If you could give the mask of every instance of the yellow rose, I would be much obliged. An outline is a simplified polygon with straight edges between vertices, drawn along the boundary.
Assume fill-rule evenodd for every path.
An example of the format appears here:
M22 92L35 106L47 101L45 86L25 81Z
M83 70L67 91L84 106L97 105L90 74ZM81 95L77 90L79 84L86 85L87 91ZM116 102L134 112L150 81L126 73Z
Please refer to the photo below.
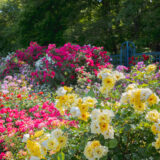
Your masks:
M115 83L116 82L114 78L110 76L108 76L102 80L102 85L108 89L110 90L111 89L114 87Z
M101 132L103 133L109 129L109 123L104 122L100 122L99 124Z
M56 138L51 138L53 139L49 139L47 143L47 148L50 150L56 150L59 144L59 143Z
M146 104L144 103L141 103L134 105L134 109L138 112L143 112L146 108Z
M110 117L106 115L108 114L105 114L101 113L98 118L98 120L100 123L104 122L105 123L109 123L110 121Z
M146 119L152 122L157 122L160 116L159 117L159 112L157 110L153 110L149 112L148 112L146 116Z
M79 108L81 112L87 112L88 110L88 106L85 104L81 104L80 106L79 104Z
M64 86L64 88L67 92L71 92L73 88L71 87Z
M155 71L157 67L155 66L157 65L151 64L147 66L146 69L147 72L151 72Z
M67 137L63 136L59 136L58 139L59 144L62 149L66 144L67 142Z
M38 131L36 131L32 137L32 138L36 138L42 136L44 133L44 131L42 130Z
M103 86L99 89L102 94L104 94L108 95L109 90L107 89L108 88Z
M160 149L160 138L157 138L155 143L155 147L156 149Z
M92 149L93 147L93 149L99 146L100 146L100 142L95 140L93 142L92 140L91 147Z
M151 127L151 129L154 135L155 133L155 135L158 134L159 131L158 131L156 126L155 125L154 123Z
M33 156L35 156L41 158L43 156L41 152L42 149L40 144L38 142L30 140L27 140L27 150L28 150L30 155Z
M93 152L94 156L94 157L98 158L98 159L102 157L104 154L104 147L103 146L99 146L94 149L94 154Z
M82 112L80 117L78 118L85 121L87 121L89 117L89 113L87 112Z
M84 155L85 155L87 159L93 159L94 158L93 154L93 150L91 146L86 146L84 151Z
M147 100L147 102L150 104L148 105L153 105L158 103L159 99L154 93L152 94L151 94Z
M89 97L84 97L83 99L85 104L90 107L94 107L94 106L97 102L98 101L94 98L87 96Z

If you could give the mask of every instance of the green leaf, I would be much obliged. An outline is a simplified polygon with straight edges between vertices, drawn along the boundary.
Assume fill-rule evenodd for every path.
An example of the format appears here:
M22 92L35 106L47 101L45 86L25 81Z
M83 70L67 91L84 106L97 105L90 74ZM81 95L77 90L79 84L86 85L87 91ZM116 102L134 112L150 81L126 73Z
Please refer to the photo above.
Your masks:
M147 87L149 85L147 84L141 84L143 85L138 85L143 88L143 87Z
M127 136L125 134L122 138L122 142L125 144L127 144Z
M128 132L131 128L132 127L128 124L126 124L125 123L124 128L125 126L124 131Z
M97 100L99 105L100 103L101 105L101 101L103 100L99 99Z
M147 150L149 150L153 147L152 143L151 143L147 146Z
M117 146L118 142L116 139L113 139L109 141L109 148L115 148Z
M123 156L118 154L119 155L113 155L113 160L122 160L123 158Z
M86 96L96 97L95 96L95 94L92 88L87 94Z
M65 154L63 152L59 152L61 153L58 153L57 158L57 160L65 160Z

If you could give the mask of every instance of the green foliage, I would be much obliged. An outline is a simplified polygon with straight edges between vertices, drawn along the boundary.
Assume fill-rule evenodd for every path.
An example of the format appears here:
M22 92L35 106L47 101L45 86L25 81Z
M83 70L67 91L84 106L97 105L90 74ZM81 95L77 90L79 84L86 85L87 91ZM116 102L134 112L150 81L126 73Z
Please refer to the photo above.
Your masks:
M0 4L0 56L3 56L7 54L7 52L15 50L19 45L18 46L17 35L17 21L20 10L20 0L5 0L7 1L2 1Z
M20 155L24 159L29 159L36 151L32 153L30 151L35 144L39 144L40 152L35 156L45 154L42 160L46 159L63 160L88 160L87 156L90 153L94 156L93 160L97 160L96 153L97 143L106 148L103 155L101 154L99 160L145 160L150 159L159 160L160 154L160 145L159 141L160 137L160 121L160 101L156 91L159 86L160 79L155 77L159 72L159 66L151 63L150 65L142 67L138 69L138 66L132 67L130 73L122 73L120 77L120 73L111 69L102 69L96 78L101 77L101 83L93 83L90 85L79 88L78 86L69 87L65 86L59 88L55 91L52 87L51 91L34 93L32 95L31 85L28 84L23 75L19 80L9 76L7 76L0 86L0 96L2 104L1 114L1 118L4 126L13 123L15 127L25 127L29 124L26 123L22 126L16 125L20 122L23 122L25 119L34 125L34 121L28 120L33 118L35 121L35 127L31 126L34 130L19 131L8 134L10 130L1 133L4 138L4 144L8 149L13 157L12 159L19 159ZM101 92L100 86L106 85L107 88L110 85L104 83L105 78L110 76L117 77L116 75L119 75L114 86L106 93ZM63 144L60 138L62 134L60 131L56 133L54 132L57 128L63 131L63 135L67 141ZM51 108L59 110L62 115L53 116L53 120L51 114L54 115L54 111L50 110ZM56 138L59 141L50 148L48 142ZM30 134L29 141L34 142L30 144L25 138L24 134ZM146 103L145 108L139 107L141 103ZM75 108L80 110L78 114L73 112ZM0 151L5 151L5 148L0 146ZM92 141L96 141L95 145L90 146ZM47 149L47 153L43 152L42 147ZM22 111L20 115L15 112ZM9 91L5 95L3 91ZM48 124L51 119L54 121ZM87 155L87 151L87 146L89 149ZM128 79L124 78L128 75ZM41 119L41 117L45 117L45 119ZM40 120L40 124L36 123ZM19 153L27 153L23 155ZM42 122L47 122L46 125ZM5 85L6 90L3 89ZM127 85L132 82L129 86Z
M99 45L103 46L108 50L113 53L119 53L120 44L125 41L128 40L134 41L140 50L141 51L145 51L145 46L155 51L160 49L158 40L156 34L159 34L158 19L160 18L158 13L159 11L159 2L157 1L152 2L148 0L135 0L137 1L123 0L118 1L112 0L104 0L100 3L93 3L84 10L82 11L78 22L72 26L67 30L66 34L68 34L68 40L73 41L79 43L89 43L95 45ZM90 14L88 14L88 10L90 10ZM155 27L151 27L154 23Z
M0 52L4 54L9 51L13 51L19 47L27 47L30 41L37 41L41 45L45 45L51 43L56 43L58 47L69 41L73 43L77 43L81 45L88 44L99 46L104 46L109 52L118 54L121 43L127 40L135 42L139 52L148 51L150 50L155 51L160 51L159 35L160 29L159 25L160 15L159 1L143 0L137 0L133 1L127 0L104 0L100 1L96 0L80 0L76 1L72 0L68 1L62 0L38 0L3 0L0 4Z
M42 45L46 45L50 43L55 43L59 46L64 44L65 43L65 39L63 38L63 34L64 30L66 30L68 23L72 20L67 18L73 14L71 11L74 5L76 5L75 1L71 0L72 1L68 2L64 0L58 1L60 0L53 0L55 1L49 0L48 1L42 0L39 1L35 0L27 0L23 5L23 6L18 25L18 29L20 33L20 41L23 46L27 46L28 45L30 41L36 41L40 44ZM76 14L75 11L74 14Z

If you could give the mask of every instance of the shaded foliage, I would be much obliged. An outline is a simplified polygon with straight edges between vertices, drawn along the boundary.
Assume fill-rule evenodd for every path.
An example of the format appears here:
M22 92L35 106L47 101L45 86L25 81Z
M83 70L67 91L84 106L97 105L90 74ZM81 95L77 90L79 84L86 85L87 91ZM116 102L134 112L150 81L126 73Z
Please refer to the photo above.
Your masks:
M159 39L160 31L160 27L159 23L160 19L160 1L150 0L137 0L133 1L127 0L78 0L76 1L72 0L68 1L64 0L26 0L6 0L0 4L0 50L6 52L14 50L14 49L28 46L30 41L37 41L41 45L46 45L50 43L55 43L60 46L67 42L77 43L81 45L88 44L99 46L103 46L110 52L114 54L118 54L121 43L127 40L133 41L136 45L140 52L148 50L156 51L160 51L160 43Z

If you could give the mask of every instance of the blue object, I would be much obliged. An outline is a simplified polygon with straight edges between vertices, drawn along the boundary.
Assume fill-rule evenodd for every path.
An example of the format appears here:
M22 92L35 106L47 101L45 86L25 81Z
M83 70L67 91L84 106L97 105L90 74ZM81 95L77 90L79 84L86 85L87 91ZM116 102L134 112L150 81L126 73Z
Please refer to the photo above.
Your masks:
M112 63L116 65L123 65L128 66L130 65L129 62L132 56L135 58L137 57L138 59L138 61L142 61L143 59L142 55L145 54L145 55L149 55L151 56L152 54L152 58L150 60L153 62L159 62L160 64L160 52L156 52L140 53L136 53L136 48L134 43L129 41L125 41L127 42L123 42L120 49L120 54L114 55L109 56L112 58Z
M122 43L120 51L120 62L121 66L122 64L126 66L130 65L129 64L129 59L133 56L135 56L136 50L135 44L133 42L127 41L123 43Z

